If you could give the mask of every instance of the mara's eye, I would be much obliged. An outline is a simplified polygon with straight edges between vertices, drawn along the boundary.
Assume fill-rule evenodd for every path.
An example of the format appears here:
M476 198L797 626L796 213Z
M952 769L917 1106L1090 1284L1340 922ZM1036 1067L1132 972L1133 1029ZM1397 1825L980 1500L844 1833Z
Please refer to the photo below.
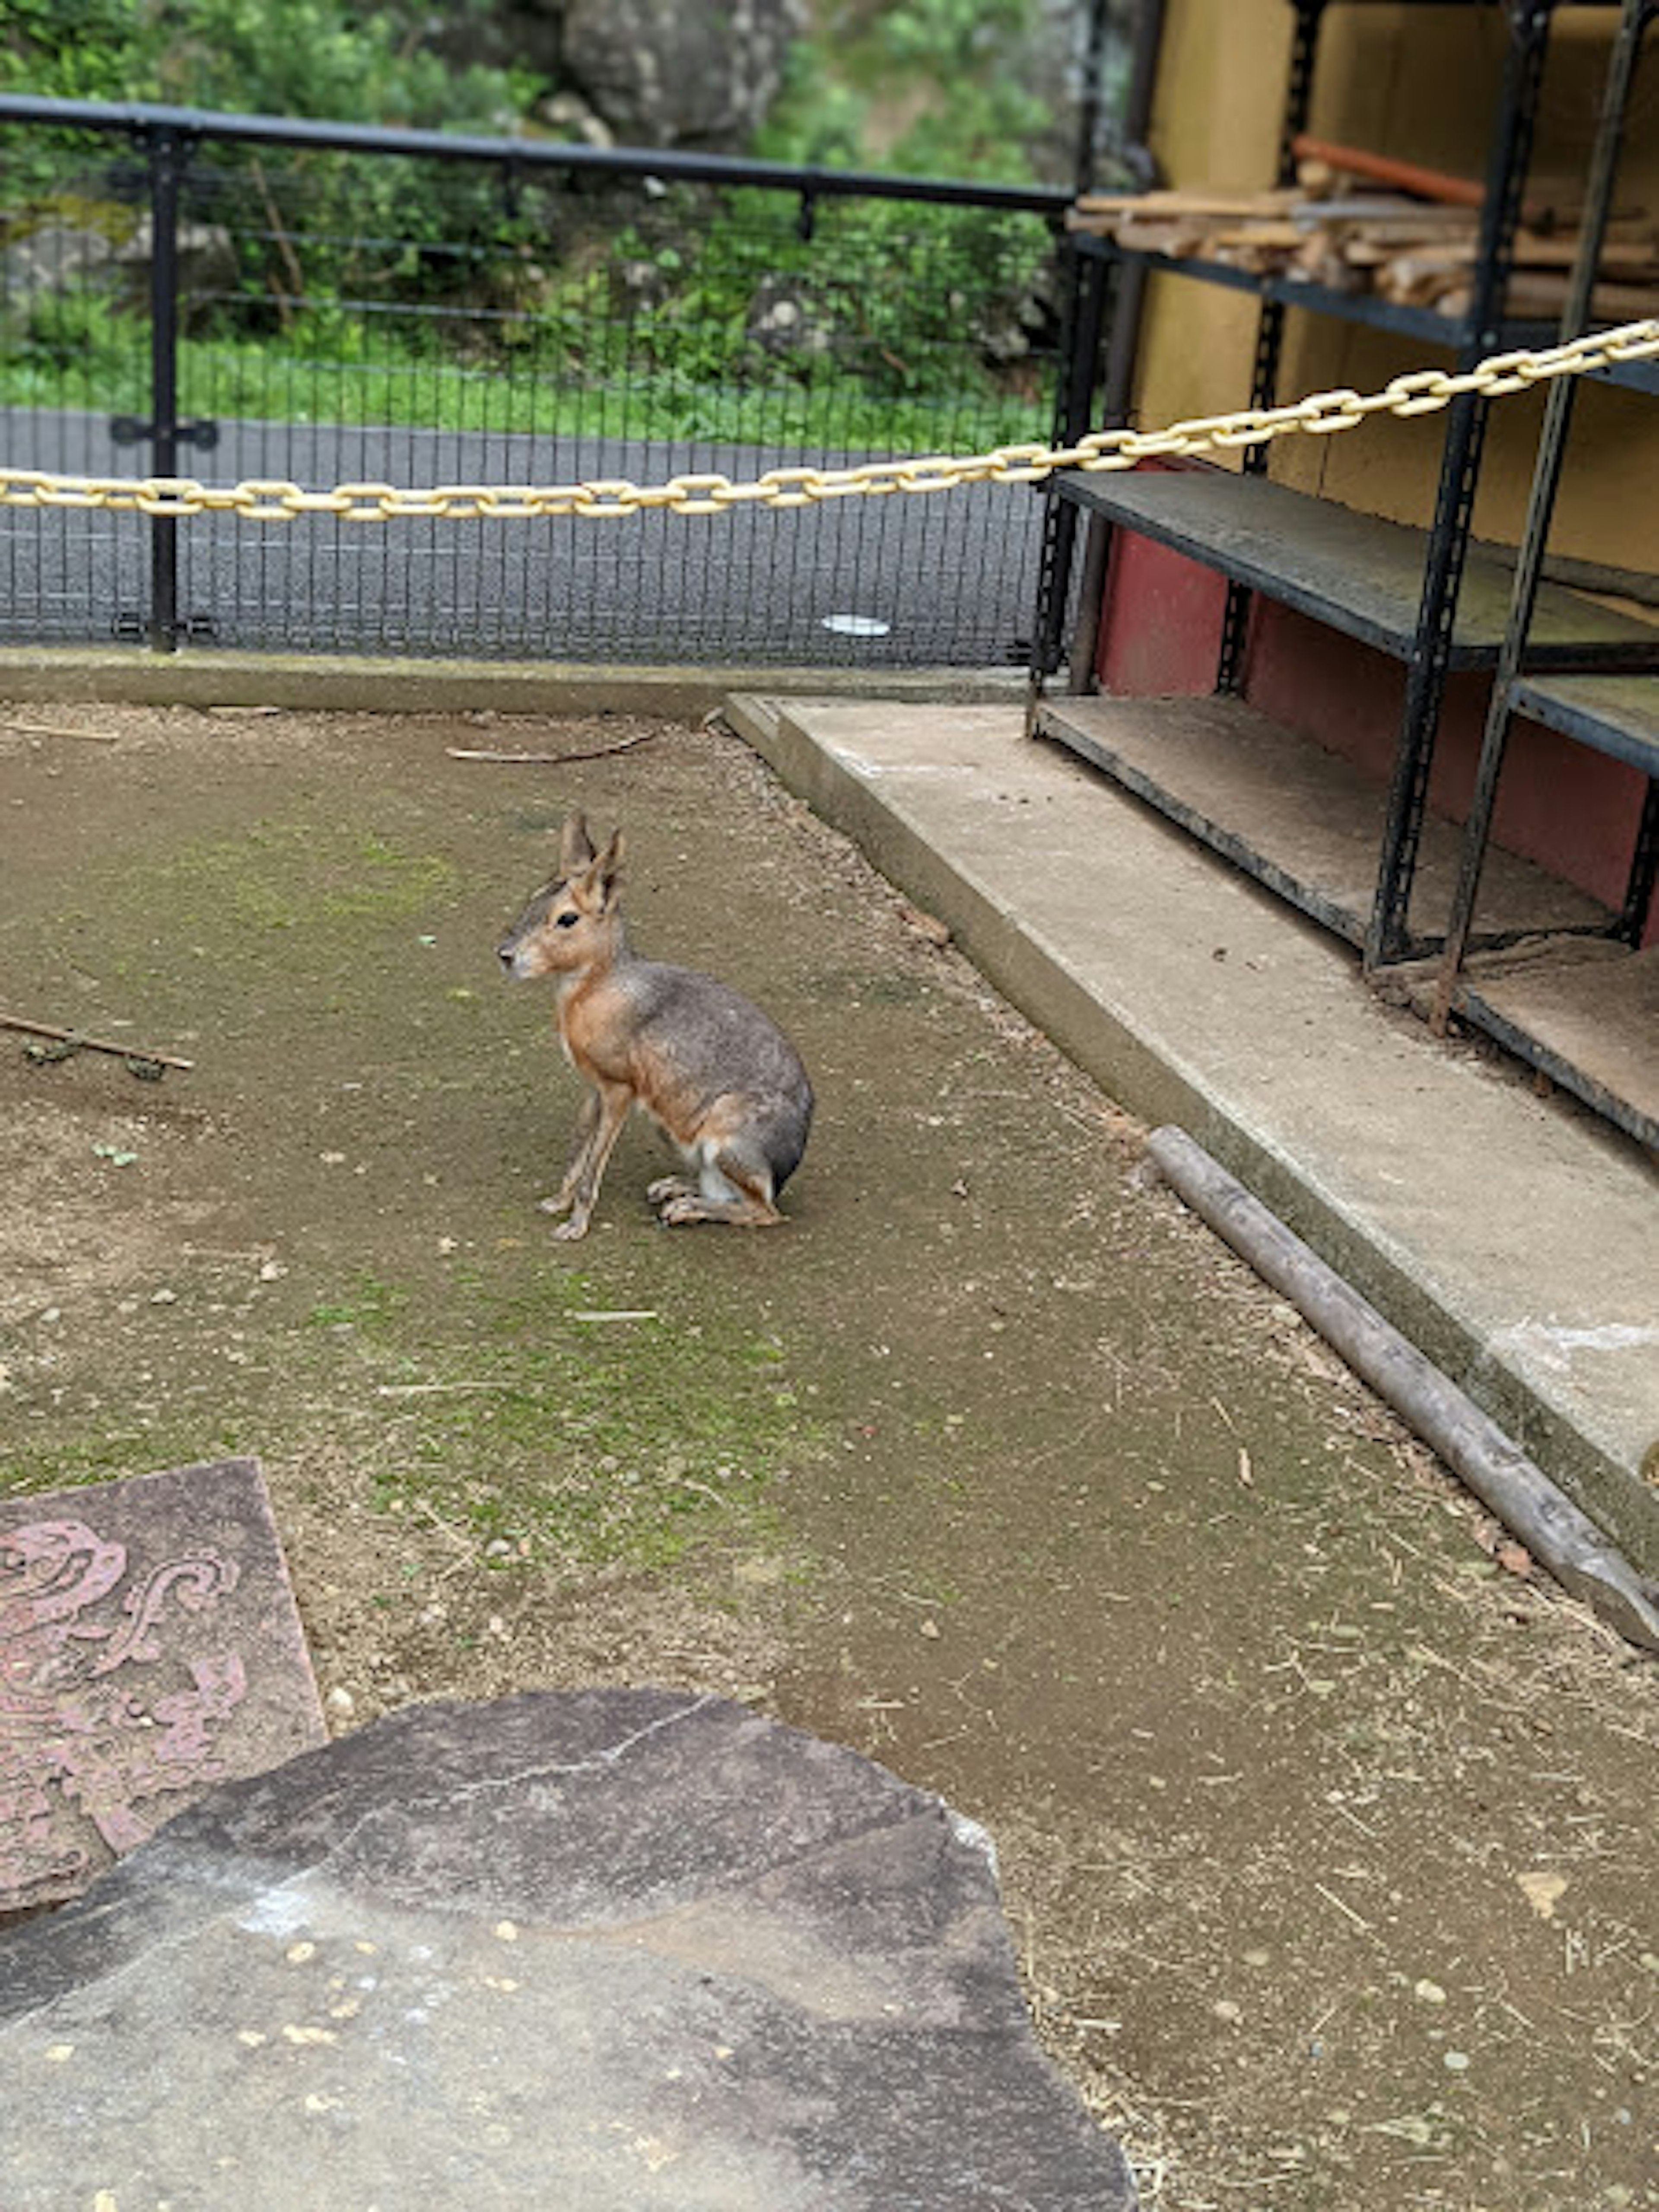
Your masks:
M574 926L580 919L579 914L574 910L567 910L559 914L556 918L556 926L561 928L568 928Z

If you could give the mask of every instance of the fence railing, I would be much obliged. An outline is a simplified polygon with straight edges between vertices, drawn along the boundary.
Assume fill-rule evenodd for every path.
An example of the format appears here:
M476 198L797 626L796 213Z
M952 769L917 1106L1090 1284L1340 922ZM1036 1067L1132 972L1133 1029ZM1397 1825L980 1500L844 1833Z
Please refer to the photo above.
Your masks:
M239 481L531 483L817 465L1076 434L1088 425L1099 329L1099 266L1074 258L1060 226L1066 191L840 172L664 151L566 145L0 95L0 446L7 465ZM600 659L981 666L1025 658L1043 548L1045 502L1020 489L988 485L940 501L857 501L786 514L755 509L708 521L654 514L619 522L402 520L381 528L58 512L0 516L1 635L13 640L86 640Z

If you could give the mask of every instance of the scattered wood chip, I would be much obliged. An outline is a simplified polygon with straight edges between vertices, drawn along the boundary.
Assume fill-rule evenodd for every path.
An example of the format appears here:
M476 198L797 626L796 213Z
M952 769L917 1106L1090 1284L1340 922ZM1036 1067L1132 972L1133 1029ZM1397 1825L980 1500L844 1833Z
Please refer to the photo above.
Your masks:
M1516 1876L1517 1885L1540 1918L1551 1921L1555 1916L1556 1905L1568 1887L1568 1878L1558 1873L1540 1870L1525 1873Z
M917 908L907 901L899 900L897 908L899 918L907 927L936 946L942 947L951 943L951 933L949 925L933 915Z

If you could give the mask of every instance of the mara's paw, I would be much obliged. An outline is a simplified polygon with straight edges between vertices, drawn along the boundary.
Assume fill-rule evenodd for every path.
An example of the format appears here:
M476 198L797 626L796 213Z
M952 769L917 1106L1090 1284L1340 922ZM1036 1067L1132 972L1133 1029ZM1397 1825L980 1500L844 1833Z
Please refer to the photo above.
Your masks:
M696 1187L683 1177L671 1176L657 1179L648 1185L646 1194L648 1202L654 1206L661 1206L674 1200L692 1194Z
M686 1225L705 1220L708 1217L699 1194L692 1188L683 1187L659 1206L659 1219L664 1226Z

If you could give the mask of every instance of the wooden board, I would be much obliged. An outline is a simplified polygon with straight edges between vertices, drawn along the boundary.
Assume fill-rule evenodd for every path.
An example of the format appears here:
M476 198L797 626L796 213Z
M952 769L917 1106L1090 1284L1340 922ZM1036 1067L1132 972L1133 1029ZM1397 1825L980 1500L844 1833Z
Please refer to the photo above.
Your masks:
M1553 1078L1644 1143L1659 1146L1659 945L1638 953L1598 947L1604 957L1585 957L1585 948L1569 942L1527 960L1494 956L1471 963L1458 997L1459 1010L1511 1048L1527 1040L1532 1057Z
M1523 678L1516 689L1516 708L1547 726L1633 766L1650 776L1659 775L1659 678L1650 676L1563 676Z

